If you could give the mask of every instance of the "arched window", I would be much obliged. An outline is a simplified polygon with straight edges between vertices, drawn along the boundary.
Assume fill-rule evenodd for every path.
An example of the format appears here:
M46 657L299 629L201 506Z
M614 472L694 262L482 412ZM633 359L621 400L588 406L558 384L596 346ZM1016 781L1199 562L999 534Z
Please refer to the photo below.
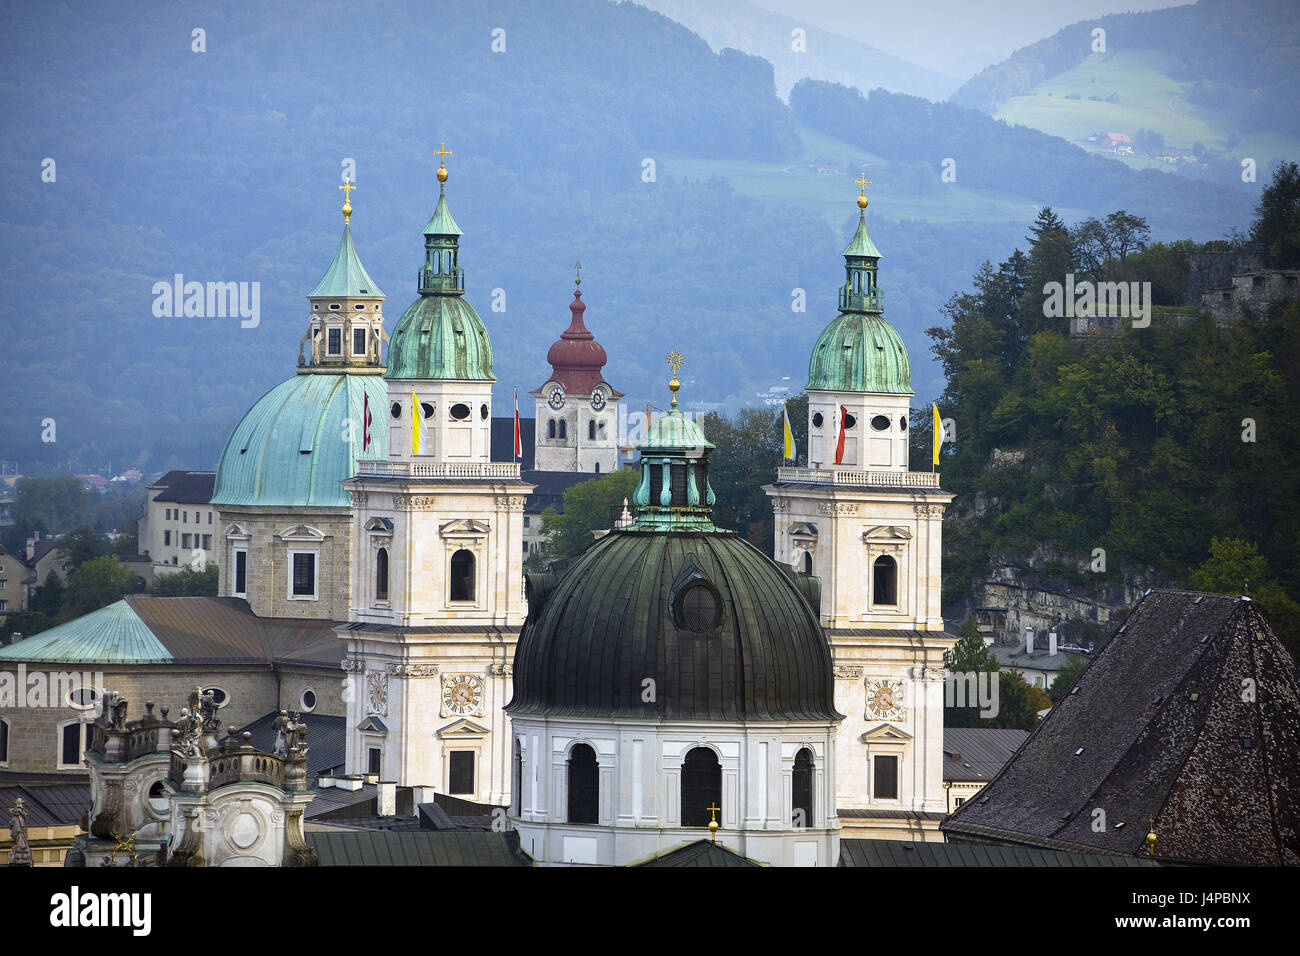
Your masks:
M376 562L375 597L377 601L387 601L389 594L389 556L388 549L382 547L377 550Z
M9 721L4 718L0 718L0 765L7 764L8 760L9 738Z
M715 753L710 748L698 747L687 752L681 771L681 823L683 827L707 827L711 819L716 819L720 826L723 822L720 808L714 816L708 808L712 806L721 808L721 768Z
M567 422L564 420L560 420L558 424L558 430L559 432L558 437L562 440L567 440Z
M793 767L792 794L792 805L794 813L792 823L807 827L813 826L813 783L814 761L812 751L808 748L801 748L796 755ZM802 809L802 816L798 813Z
M882 555L873 562L873 603L879 605L897 605L897 565L894 559L887 555Z
M551 419L548 421L547 436L548 438L552 439L556 438L556 423L555 419Z
M461 549L453 554L450 564L450 601L475 601L475 557L469 550Z
M812 575L813 563L812 556L810 552L805 551L802 560L802 572L805 574Z
M598 475L600 474L600 463L597 461L594 466L594 473Z
M596 437L596 421L592 418L588 423L588 436L589 440L594 440Z
M588 744L577 744L572 749L567 763L568 779L568 823L598 823L599 771L596 753Z
M513 745L512 770L512 811L517 816L522 816L522 790L523 774L521 745L520 740L516 738Z

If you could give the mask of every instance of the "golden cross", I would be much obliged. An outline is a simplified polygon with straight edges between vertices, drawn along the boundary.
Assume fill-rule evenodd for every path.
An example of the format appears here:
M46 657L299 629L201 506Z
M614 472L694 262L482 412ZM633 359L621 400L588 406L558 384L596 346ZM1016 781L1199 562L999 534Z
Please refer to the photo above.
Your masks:
M853 181L862 188L862 194L865 195L865 187L872 184L872 182L865 179L865 173L863 173L858 180Z
M355 185L352 185L349 179L345 179L344 184L339 186L338 188L345 191L345 203L350 203L350 192L356 189Z
M440 155L440 168L443 168L445 164L443 158L444 156L452 155L452 152L445 149L445 141L440 142L440 149L433 151L435 155Z
M715 802L705 809L709 810L711 814L710 826L712 839L716 839L716 830L720 827L716 820L716 814L721 811Z

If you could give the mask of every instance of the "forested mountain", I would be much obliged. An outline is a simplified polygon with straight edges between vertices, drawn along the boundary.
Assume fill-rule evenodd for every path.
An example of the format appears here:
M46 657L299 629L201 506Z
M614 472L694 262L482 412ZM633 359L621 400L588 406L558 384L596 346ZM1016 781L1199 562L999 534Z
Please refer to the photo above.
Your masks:
M634 403L665 400L663 354L672 346L686 353L684 401L740 406L785 376L802 386L810 344L833 314L860 168L840 169L844 209L831 217L782 197L738 196L726 179L688 181L659 169L656 157L690 155L733 164L793 164L804 128L822 129L862 150L872 187L871 232L885 255L881 273L892 320L910 347L919 401L944 387L923 337L943 302L985 259L1023 234L1025 219L916 221L898 212L912 195L944 203L939 163L956 156L959 181L992 198L1010 195L1098 216L1119 204L1149 219L1155 236L1215 237L1246 224L1255 193L1239 183L1188 184L1089 163L1068 144L914 98L809 83L782 104L768 62L731 50L714 53L701 37L644 7L593 0L432 5L414 0L277 4L101 3L7 5L0 45L0 93L10 134L0 146L6 274L0 314L5 349L0 400L7 413L0 453L30 473L42 469L210 467L242 411L293 370L307 315L306 296L338 243L341 164L355 160L353 235L366 267L386 294L389 329L414 296L422 227L436 198L433 149L444 139L450 147L448 197L462 230L468 294L493 336L498 404L545 381L545 350L567 324L573 261L582 260L588 324L611 356L606 375ZM245 329L237 318L155 318L153 285L178 274L191 281L260 282L260 323ZM57 442L40 441L47 417L57 423ZM807 312L792 311L795 289L807 294Z

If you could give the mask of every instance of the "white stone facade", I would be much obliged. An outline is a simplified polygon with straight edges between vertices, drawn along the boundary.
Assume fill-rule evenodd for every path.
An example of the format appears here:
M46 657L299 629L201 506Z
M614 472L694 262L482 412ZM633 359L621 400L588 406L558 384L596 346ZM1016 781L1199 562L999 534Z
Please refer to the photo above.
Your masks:
M598 720L517 715L512 729L517 755L512 773L517 784L510 815L524 851L541 865L626 865L648 860L710 835L708 828L681 826L681 774L687 752L700 746L713 752L721 766L720 828L715 839L721 845L756 862L785 866L836 866L839 858L839 824L835 816L836 726L834 722L669 723L628 719ZM596 751L599 768L598 821L593 824L568 823L568 758L576 744L585 744ZM793 764L799 751L806 748L813 753L812 814L796 826L792 802Z
M618 427L618 397L607 383L600 383L588 394L568 394L558 382L551 380L533 394L535 398L535 468L539 470L605 474L619 468Z

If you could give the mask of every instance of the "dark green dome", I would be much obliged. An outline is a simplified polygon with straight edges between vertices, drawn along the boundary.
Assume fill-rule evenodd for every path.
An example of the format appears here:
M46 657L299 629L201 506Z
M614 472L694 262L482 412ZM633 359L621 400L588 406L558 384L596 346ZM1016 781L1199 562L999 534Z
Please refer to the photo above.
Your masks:
M732 532L663 532L634 528L613 531L592 545L565 570L527 575L530 616L521 634L514 660L514 696L506 710L511 714L728 721L751 720L841 720L834 706L831 655L815 609L820 589L819 579L792 574ZM656 701L642 701L646 677L655 680Z
M401 316L392 334L388 353L386 379L495 380L492 371L492 349L487 331L474 309L459 296L429 295L417 299Z
M910 383L910 366L906 348L896 330L878 314L867 312L848 312L839 316L826 327L816 341L810 357L808 389L813 390L912 394Z

